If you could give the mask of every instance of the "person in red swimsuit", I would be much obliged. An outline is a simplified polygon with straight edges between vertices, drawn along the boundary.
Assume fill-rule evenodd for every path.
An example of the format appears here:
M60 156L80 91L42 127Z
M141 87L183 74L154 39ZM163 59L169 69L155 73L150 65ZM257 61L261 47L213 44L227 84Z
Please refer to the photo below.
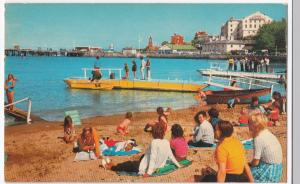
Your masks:
M118 134L119 132L122 136L123 135L130 133L128 131L128 127L132 119L132 112L127 112L125 116L125 119L118 125L116 129Z

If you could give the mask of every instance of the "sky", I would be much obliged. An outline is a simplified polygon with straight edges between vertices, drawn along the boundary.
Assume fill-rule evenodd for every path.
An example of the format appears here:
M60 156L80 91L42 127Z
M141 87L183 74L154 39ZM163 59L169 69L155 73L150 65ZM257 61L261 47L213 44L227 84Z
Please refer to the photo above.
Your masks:
M5 4L5 48L12 48L16 43L22 48L30 48L35 49L39 47L56 49L63 48L71 49L75 46L92 46L107 49L112 42L116 50L120 50L125 47L143 48L147 45L149 36L151 35L155 44L159 45L164 41L170 41L171 36L175 33L180 34L184 36L185 41L191 41L197 31L205 31L211 35L219 35L221 27L230 17L240 19L257 11L260 11L275 20L280 20L287 17L287 5L281 4Z

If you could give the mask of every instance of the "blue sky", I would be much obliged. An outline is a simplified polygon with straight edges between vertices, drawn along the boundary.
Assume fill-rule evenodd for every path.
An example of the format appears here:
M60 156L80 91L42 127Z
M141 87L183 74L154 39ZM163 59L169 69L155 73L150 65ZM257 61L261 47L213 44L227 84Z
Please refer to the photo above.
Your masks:
M139 47L138 39L140 34L141 42L141 47L145 47L150 35L153 37L154 43L159 44L164 41L169 41L174 32L183 35L186 41L190 41L194 36L195 32L200 31L205 31L212 35L218 35L220 32L220 27L231 17L242 18L257 11L261 11L275 20L280 20L287 17L287 6L282 4L6 4L5 9L5 48L12 48L14 44L18 44L23 48L35 48L39 47L58 48L72 48L74 45L79 46L96 46L104 48L108 47L110 43L114 44L116 49L120 50L125 46Z

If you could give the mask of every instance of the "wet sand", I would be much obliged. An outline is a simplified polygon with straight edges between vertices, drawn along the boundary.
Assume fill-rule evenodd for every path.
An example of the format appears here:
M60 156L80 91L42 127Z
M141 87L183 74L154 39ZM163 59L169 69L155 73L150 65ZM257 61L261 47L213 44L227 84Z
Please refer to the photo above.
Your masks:
M64 143L59 137L63 136L63 122L49 122L41 121L28 125L20 125L5 127L5 151L8 155L8 159L5 163L5 180L9 182L55 182L152 182L194 182L201 176L201 169L207 165L216 168L216 166L213 155L215 149L202 148L190 149L188 153L188 158L194 162L189 167L183 168L164 176L146 178L129 176L118 176L115 172L105 170L99 167L100 160L91 161L73 162L75 155L72 151L73 145ZM83 119L81 126L76 126L77 134L81 133L82 127L91 126L97 129L99 137L110 137L119 140L126 140L130 138L136 139L139 145L146 149L151 141L151 135L143 131L143 128L147 122L156 120L157 116L155 112L139 112L135 114L129 129L129 135L124 137L115 134L117 124L123 120L124 115L102 116ZM169 124L180 123L184 128L187 133L191 132L194 125L193 116L200 110L208 110L211 106L193 107L186 109L173 111L169 118ZM278 127L268 127L277 137L282 145L283 153L283 173L282 182L287 182L287 119L286 115L280 115L280 121L281 125ZM214 105L220 112L220 118L226 120L233 121L237 121L240 110L243 105L238 105L233 109L227 109L225 105ZM240 139L249 139L250 135L247 127L235 127L234 132L235 136ZM120 163L132 160L138 160L142 153L131 156L111 157L114 163ZM252 157L252 150L246 150L247 161L251 161Z

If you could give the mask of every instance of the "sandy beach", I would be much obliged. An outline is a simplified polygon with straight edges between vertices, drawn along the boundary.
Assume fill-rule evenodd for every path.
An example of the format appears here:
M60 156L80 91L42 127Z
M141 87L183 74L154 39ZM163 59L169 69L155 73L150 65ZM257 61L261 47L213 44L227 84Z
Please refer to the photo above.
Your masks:
M28 125L21 125L5 127L5 151L8 155L8 159L5 163L5 180L8 182L71 182L195 182L201 176L201 169L207 165L216 168L213 154L215 149L202 148L190 149L188 154L188 158L193 161L192 165L163 176L143 178L144 177L122 176L118 176L115 172L105 170L99 167L100 160L91 161L73 162L75 155L72 151L73 145L64 143L59 137L63 136L63 122L49 122L41 121ZM140 112L134 113L134 117L130 126L130 132L128 136L124 137L115 134L116 126L119 122L123 120L124 115L103 116L82 119L82 126L76 126L77 134L81 133L82 127L91 126L97 129L99 137L110 137L117 140L126 140L130 138L136 139L138 144L142 146L144 150L148 147L152 136L142 130L147 122L158 119L154 108L152 112ZM185 109L173 111L169 119L169 124L180 123L184 128L186 133L191 132L194 125L193 116L200 110L208 110L211 106L203 107L192 107ZM276 135L280 142L283 150L283 173L282 182L287 182L287 119L286 115L281 115L280 120L281 126L268 128ZM227 109L225 105L214 105L220 112L220 118L226 120L233 121L237 121L240 110L243 105L238 105L233 109ZM251 138L247 127L235 127L233 135L243 140ZM143 153L131 156L111 157L114 163L120 163L131 160L138 160ZM246 150L247 161L252 161L252 150Z

